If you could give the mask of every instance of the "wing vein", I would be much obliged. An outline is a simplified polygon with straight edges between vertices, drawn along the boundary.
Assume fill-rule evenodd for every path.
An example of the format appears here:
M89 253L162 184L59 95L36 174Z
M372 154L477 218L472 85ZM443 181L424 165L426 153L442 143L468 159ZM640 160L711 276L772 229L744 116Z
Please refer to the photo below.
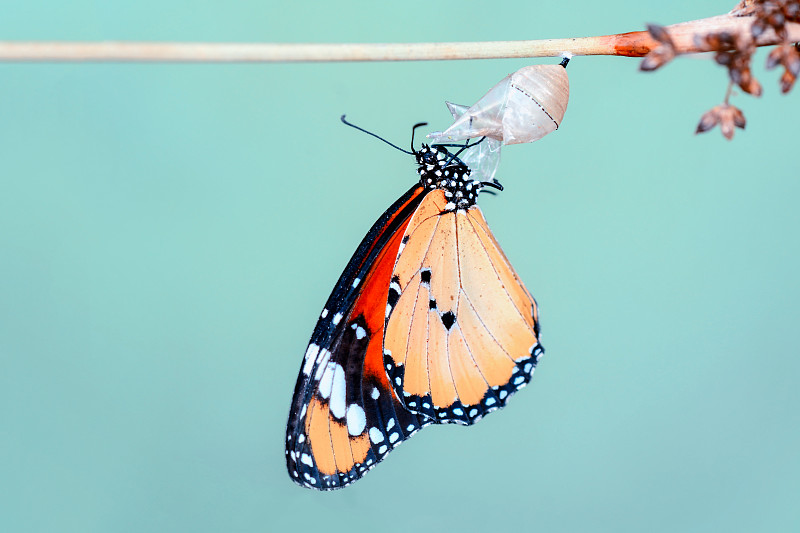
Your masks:
M508 352L503 345L492 333L489 329L481 316L472 302L469 296L466 292L463 292L464 297L466 302L470 305L470 307L488 335L497 346L505 353L507 357L513 361L515 361L513 357Z
M303 444L308 447L309 454L313 459L314 466L313 471L315 477L320 485L321 487L323 474L319 469L319 464L314 452L311 439L309 434L306 434L306 438ZM307 427L311 428L311 423L314 415L317 409L312 409L307 413L308 421ZM328 442L331 448L331 453L333 453L333 443L330 437L330 428L328 423L328 434L329 438Z
M448 331L445 335L446 339L445 344L447 356L447 365L456 395L456 399L460 399L460 395L453 372L450 354L450 341L449 343L450 332ZM460 286L460 275L459 244L458 231L457 214L453 216L454 235L455 235L454 243L457 266L456 272L459 277L459 288ZM458 313L458 300L456 297L455 302L455 310L454 312L457 317Z
M464 341L464 344L471 359L481 377L486 384L487 392L492 393L490 384L474 356L471 348L467 340L467 336L463 334L462 330L462 337Z
M516 304L513 298L506 287L500 274L495 266L491 255L482 241L478 238L476 239L482 250L483 250L487 257L494 273L503 289L503 291L517 313L523 321L527 324L527 319L519 309ZM475 232L481 231L491 239L491 235L489 235L484 231L482 226L473 222L472 218L468 216L467 219ZM518 277L514 276L515 280L519 283ZM505 256L502 253L501 251L501 256Z
M457 400L461 401L458 389L455 378L453 372L450 355L450 351L449 332L445 334L445 349L447 360L447 368L450 375L451 382L453 383L453 389L455 392L455 397L453 403Z

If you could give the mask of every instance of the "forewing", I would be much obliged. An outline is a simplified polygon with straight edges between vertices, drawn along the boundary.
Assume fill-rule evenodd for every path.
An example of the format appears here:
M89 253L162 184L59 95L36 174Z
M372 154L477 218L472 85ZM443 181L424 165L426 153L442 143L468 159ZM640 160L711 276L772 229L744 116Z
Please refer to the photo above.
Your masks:
M407 224L425 194L422 188L414 187L396 202L374 225L354 254L327 302L311 338L298 379L287 425L286 454L288 471L294 481L306 487L328 490L346 486L361 477L395 447L428 422L402 406L396 397L383 369L381 347L388 290L392 270Z

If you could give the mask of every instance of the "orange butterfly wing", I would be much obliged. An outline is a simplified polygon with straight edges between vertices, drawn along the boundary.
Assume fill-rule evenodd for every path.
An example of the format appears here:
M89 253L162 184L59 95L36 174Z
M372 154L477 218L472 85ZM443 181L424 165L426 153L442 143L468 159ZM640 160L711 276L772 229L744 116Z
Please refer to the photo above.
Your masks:
M416 185L386 211L362 241L331 294L312 335L298 379L287 425L286 450L287 469L293 480L303 486L325 490L340 488L360 478L395 447L429 421L405 409L395 396L383 368L382 343L385 312L391 275L404 232L415 210L427 191Z
M471 171L457 156L446 149L424 146L415 152L421 184L410 189L372 227L349 262L327 302L311 338L297 382L287 425L286 457L289 474L299 485L325 490L343 487L360 478L396 446L426 424L454 422L470 425L488 413L505 405L508 398L528 382L541 354L537 306L500 249L475 202L482 187L497 185L470 178Z
M475 204L466 209L446 210L447 200L443 191L435 190L426 196L407 226L401 251L394 266L389 294L384 339L384 364L394 390L407 408L438 423L472 424L488 413L504 406L510 396L529 382L543 349L539 343L538 309L535 301L517 276L489 229L479 208Z

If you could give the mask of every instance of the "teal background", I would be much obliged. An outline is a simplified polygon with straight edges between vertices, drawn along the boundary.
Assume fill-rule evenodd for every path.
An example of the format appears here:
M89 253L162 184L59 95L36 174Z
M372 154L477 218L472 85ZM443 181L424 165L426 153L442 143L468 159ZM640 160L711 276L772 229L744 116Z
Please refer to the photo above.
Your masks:
M706 58L682 58L654 74L638 73L638 59L577 57L570 66L571 102L561 130L537 143L506 148L498 175L507 191L480 202L499 241L541 306L545 356L531 385L503 411L472 428L442 427L423 430L363 480L340 492L319 493L297 488L285 473L283 446L285 417L307 339L339 272L370 225L415 179L411 159L339 124L339 114L404 145L412 123L427 119L435 129L448 125L444 99L471 104L503 76L533 61L272 65L0 64L0 529L7 532L278 531L592 531L607 532L800 531L799 268L798 90L780 96L775 72L764 72L762 50L753 66L766 91L761 99L735 95L749 122L729 143L717 132L693 136L700 115L725 97L726 72ZM727 1L391 2L33 1L0 3L0 39L333 42L398 42L547 38L612 33L717 14L733 7Z

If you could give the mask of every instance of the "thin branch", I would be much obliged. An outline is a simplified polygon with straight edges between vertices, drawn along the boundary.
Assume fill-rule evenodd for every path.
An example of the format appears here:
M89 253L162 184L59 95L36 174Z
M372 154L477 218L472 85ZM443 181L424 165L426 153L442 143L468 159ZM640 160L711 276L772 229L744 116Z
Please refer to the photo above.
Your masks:
M592 37L519 41L387 44L288 44L266 43L156 43L134 42L40 42L0 41L0 62L34 61L39 62L208 62L229 63L274 62L403 61L551 57L567 53L575 55L601 55L642 57L659 44L645 30L620 34ZM753 18L724 15L667 26L678 53L704 52L695 42L694 35L722 31L735 32L748 28L752 23ZM771 30L761 35L757 41L758 46L774 45L782 42ZM786 26L790 42L800 41L800 24L790 23Z

